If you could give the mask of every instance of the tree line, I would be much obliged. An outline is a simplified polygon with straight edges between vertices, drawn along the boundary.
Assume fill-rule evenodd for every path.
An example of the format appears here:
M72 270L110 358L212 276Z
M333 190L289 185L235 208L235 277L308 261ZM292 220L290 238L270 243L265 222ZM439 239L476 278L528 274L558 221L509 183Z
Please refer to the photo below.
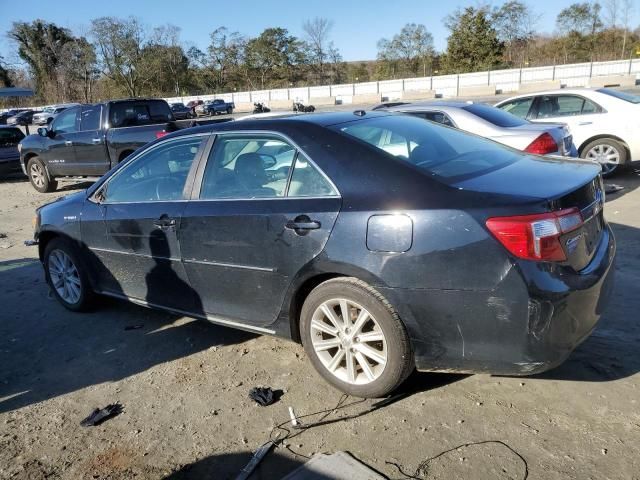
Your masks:
M37 96L29 101L36 104L69 101L91 102L100 99L128 96L178 96L327 84L345 83L567 63L633 58L640 47L640 29L631 25L633 0L613 0L573 3L557 14L554 33L539 33L540 17L532 6L522 0L511 0L495 7L481 5L457 9L443 20L449 32L446 49L440 52L435 51L433 37L424 24L408 23L394 36L377 41L377 59L346 63L331 38L333 22L325 18L309 19L302 24L303 36L298 38L282 27L269 27L253 38L222 26L211 31L207 48L186 45L181 39L181 28L171 25L148 28L137 18L100 17L92 20L88 29L82 35L48 21L15 22L7 33L21 61L19 65L10 65L0 56L0 85L32 86Z

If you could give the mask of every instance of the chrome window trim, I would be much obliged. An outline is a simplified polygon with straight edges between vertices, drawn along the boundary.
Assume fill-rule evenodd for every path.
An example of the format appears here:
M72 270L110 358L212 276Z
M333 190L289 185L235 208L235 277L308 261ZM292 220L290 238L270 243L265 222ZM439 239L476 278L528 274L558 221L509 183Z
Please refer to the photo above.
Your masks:
M108 185L116 178L131 164L144 155L168 143L191 138L211 136L210 132L204 133L196 133L163 140L151 147L143 150L132 156L127 159L123 166L104 182L90 197L94 199L96 195L108 188ZM122 202L117 202L109 201L107 199L99 204L103 205L134 204L172 202L184 202L189 201L189 198L180 198L182 199L168 200L146 200ZM194 164L198 161L199 157L204 151L206 147L206 143L204 143L196 154L193 161L190 171ZM189 179L189 173L186 178Z
M267 130L231 130L233 131L216 132L212 132L215 137L213 143L206 156L203 160L205 164L198 191L198 197L192 199L195 201L233 201L240 200L244 201L249 200L271 200L294 199L319 198L341 198L340 192L335 184L308 154L305 150L300 147L297 143L286 134L279 132ZM297 152L302 153L310 163L331 186L337 192L336 195L332 195L309 197L300 196L290 197L289 196L275 197L231 198L216 198L204 199L199 197L206 168L208 164L210 155L216 145L217 138L227 136L237 136L243 136L262 135L279 137L289 144L297 151L291 166L295 167L295 160L297 160ZM287 187L287 194L290 181L288 178Z

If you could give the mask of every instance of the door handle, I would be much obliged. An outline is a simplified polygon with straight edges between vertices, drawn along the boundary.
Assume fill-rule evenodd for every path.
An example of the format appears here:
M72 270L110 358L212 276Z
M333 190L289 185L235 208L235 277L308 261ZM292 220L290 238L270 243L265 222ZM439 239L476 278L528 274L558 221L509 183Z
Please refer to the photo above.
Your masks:
M73 142L69 140L67 140L64 142L66 146L72 146L73 144Z
M289 221L285 226L290 229L299 230L310 230L319 229L322 225L316 221L299 222L293 221Z
M93 144L98 144L102 143L102 139L98 138L93 138L92 141Z
M585 121L583 122L579 122L578 125L581 126L590 125L594 122L589 121Z
M157 227L161 229L166 229L170 228L175 227L177 221L173 218L168 217L167 215L164 215L159 218L152 223Z

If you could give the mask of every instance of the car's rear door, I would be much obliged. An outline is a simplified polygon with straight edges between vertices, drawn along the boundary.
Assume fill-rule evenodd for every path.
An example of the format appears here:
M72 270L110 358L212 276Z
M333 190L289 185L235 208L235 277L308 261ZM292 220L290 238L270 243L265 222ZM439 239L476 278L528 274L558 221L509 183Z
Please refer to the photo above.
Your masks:
M78 169L76 174L89 175L101 175L107 172L110 168L110 164L105 144L105 137L101 128L102 105L98 104L96 105L86 105L82 107L80 118L80 124L79 131L75 134L74 143Z
M323 250L331 232L341 205L341 199L334 185L292 142L276 134L234 132L217 135L206 161L202 161L192 196L184 212L179 233L183 261L191 284L199 296L208 315L220 320L234 321L255 327L263 327L274 321L282 305L285 293L293 277Z

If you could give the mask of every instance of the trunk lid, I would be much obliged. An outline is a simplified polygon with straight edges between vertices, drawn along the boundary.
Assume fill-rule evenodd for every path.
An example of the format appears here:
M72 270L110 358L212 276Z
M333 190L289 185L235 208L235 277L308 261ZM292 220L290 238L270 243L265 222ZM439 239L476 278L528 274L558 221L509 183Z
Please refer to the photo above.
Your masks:
M567 257L567 263L577 271L584 269L594 255L606 224L603 217L604 191L599 166L591 162L572 160L549 159L544 157L524 156L519 161L498 169L486 172L468 179L450 184L455 187L463 190L545 200L549 212L575 208L580 211L584 223L579 228L561 236L560 241ZM541 212L528 210L526 204L515 208L519 209L513 215L524 215Z
M559 148L558 153L559 155L570 156L573 150L573 139L568 126L563 124L539 122L537 123L530 123L519 126L509 128L509 130L522 134L531 133L533 138L534 139L543 133L548 132L554 139Z

